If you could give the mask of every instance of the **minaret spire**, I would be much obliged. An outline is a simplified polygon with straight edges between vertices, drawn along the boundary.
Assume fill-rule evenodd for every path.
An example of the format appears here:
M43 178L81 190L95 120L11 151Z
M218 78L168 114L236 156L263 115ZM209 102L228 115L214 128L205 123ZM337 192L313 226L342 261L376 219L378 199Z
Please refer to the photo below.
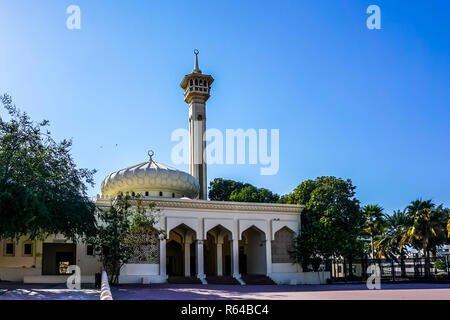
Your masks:
M193 73L200 74L202 74L202 72L199 68L198 59L199 50L197 49L194 50L195 57L195 61Z
M198 55L199 51L194 49L195 59L194 69L191 74L186 75L182 81L181 87L184 91L184 100L189 106L189 121L190 143L190 174L198 180L200 186L199 199L207 200L208 183L207 176L207 164L205 155L206 145L205 135L206 129L206 102L210 96L211 85L215 79L210 75L204 75L199 68L198 61Z

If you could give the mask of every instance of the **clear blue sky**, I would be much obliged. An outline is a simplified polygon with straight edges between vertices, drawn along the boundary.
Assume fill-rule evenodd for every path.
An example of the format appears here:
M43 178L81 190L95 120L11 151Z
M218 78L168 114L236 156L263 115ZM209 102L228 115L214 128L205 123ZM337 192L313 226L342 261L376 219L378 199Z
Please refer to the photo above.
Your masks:
M173 129L188 127L188 107L184 102L179 83L193 68L193 48L199 48L200 68L216 78L207 110L207 127L212 128L280 128L280 170L276 176L261 176L256 165L209 165L208 178L222 177L244 181L284 194L289 192L303 180L327 174L352 179L357 188L357 196L363 204L378 203L390 212L419 197L431 198L450 207L450 82L450 1L176 1L44 0L38 1L0 0L0 92L11 94L17 105L36 120L49 119L54 137L74 139L73 154L79 166L98 169L95 188L89 191L92 196L100 192L101 180L112 171L147 160L147 149L156 150L155 160L171 165L170 152L175 143L169 141ZM381 7L382 30L367 30L365 10L371 3ZM66 8L73 3L81 7L81 30L68 30Z

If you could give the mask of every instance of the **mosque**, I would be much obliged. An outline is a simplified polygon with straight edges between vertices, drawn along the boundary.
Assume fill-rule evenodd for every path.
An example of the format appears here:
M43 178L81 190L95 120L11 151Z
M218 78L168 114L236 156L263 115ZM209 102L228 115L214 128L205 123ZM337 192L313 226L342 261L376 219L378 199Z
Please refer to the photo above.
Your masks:
M202 73L198 63L198 52L196 49L194 70L181 81L181 87L184 91L184 100L189 106L190 158L190 174L155 161L153 152L149 153L150 158L146 161L111 173L101 183L101 194L94 200L99 208L108 208L114 196L121 192L141 195L144 203L155 202L158 215L156 227L163 231L156 246L149 247L144 260L137 259L122 267L119 283L161 283L166 282L255 284L275 283L280 284L317 284L326 282L330 272L303 272L302 267L293 262L290 256L295 235L299 232L302 207L298 205L217 201L207 200L207 162L202 156L206 147L203 135L206 129L206 103L210 96L213 77ZM93 283L95 273L101 272L101 264L95 254L92 245L80 242L74 243L59 235L48 237L45 241L22 239L1 241L0 270L0 280L21 281L28 283L54 283L65 282L67 278L67 267L74 264L80 266L82 282Z

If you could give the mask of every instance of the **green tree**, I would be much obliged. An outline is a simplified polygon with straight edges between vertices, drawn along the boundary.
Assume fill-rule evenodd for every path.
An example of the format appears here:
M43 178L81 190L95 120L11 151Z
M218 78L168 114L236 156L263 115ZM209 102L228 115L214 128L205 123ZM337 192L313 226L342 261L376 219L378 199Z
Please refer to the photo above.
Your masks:
M223 201L249 202L272 203L278 202L280 195L275 194L269 190L264 188L258 188L252 185L247 183L239 182L232 180L228 180L220 178L217 178L210 182L210 187L209 196L210 200Z
M397 210L391 215L384 215L384 228L381 234L376 237L374 244L374 248L378 257L384 257L392 259L395 261L400 263L402 277L406 276L406 268L404 259L408 253L406 247L401 245L403 239L409 227L410 221L409 217L405 211Z
M378 205L369 204L365 206L362 210L363 215L365 220L364 231L368 233L370 237L371 241L371 257L373 258L375 257L374 242L374 237L382 233L384 226L383 212L383 208Z
M33 122L28 115L18 110L9 95L4 94L0 99L8 114L9 121L4 116L0 117L0 238L17 238L27 234L31 239L44 238L51 234L61 234L73 239L93 232L95 228L95 206L87 195L87 184L93 185L93 176L95 170L80 169L76 166L70 153L72 142L67 140L56 142L52 139L51 134L48 130L48 120L37 123Z
M246 186L249 186L249 184L221 178L216 178L210 182L209 191L209 199L219 201L229 201L230 196L233 191L239 191Z
M299 204L304 206L301 218L301 231L296 240L296 260L304 266L317 260L332 257L344 257L350 263L350 276L352 276L352 264L355 258L361 257L363 250L362 231L364 223L364 218L360 209L359 202L355 197L355 188L350 180L344 180L340 178L326 176L302 182L286 199L286 203Z
M157 243L158 230L154 229L155 218L153 213L155 204L154 203L144 206L139 195L132 197L128 194L119 194L114 199L110 207L106 208L98 207L97 218L98 216L98 223L96 235L90 238L89 242L93 244L96 252L98 253L103 266L107 273L111 284L118 284L121 267L136 255L136 247L143 247Z
M434 263L434 267L439 270L445 270L447 269L447 265L446 261L435 261Z
M229 201L244 202L249 202L270 203L274 203L278 201L280 197L276 194L273 194L270 190L263 188L258 188L252 185L248 185L240 189L239 191L235 190L232 192L229 198Z
M410 226L402 240L401 246L408 244L421 251L425 259L425 275L428 276L431 274L430 255L431 252L435 253L438 246L447 242L447 232L446 228L448 221L448 210L444 209L442 205L437 206L430 200L423 201L419 199L412 202L406 208L410 221Z

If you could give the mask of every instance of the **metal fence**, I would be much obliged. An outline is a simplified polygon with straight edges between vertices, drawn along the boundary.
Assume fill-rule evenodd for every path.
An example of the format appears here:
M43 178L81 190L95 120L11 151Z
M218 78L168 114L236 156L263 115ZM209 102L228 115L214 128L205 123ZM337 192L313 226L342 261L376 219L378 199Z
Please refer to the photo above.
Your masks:
M426 259L427 258L381 259L356 259L351 262L344 259L330 259L326 264L328 270L331 274L331 282L352 281L364 281L372 274L367 272L369 266L374 265L379 268L382 281L400 281L423 280L437 280L450 281L450 262L448 257L434 257Z

